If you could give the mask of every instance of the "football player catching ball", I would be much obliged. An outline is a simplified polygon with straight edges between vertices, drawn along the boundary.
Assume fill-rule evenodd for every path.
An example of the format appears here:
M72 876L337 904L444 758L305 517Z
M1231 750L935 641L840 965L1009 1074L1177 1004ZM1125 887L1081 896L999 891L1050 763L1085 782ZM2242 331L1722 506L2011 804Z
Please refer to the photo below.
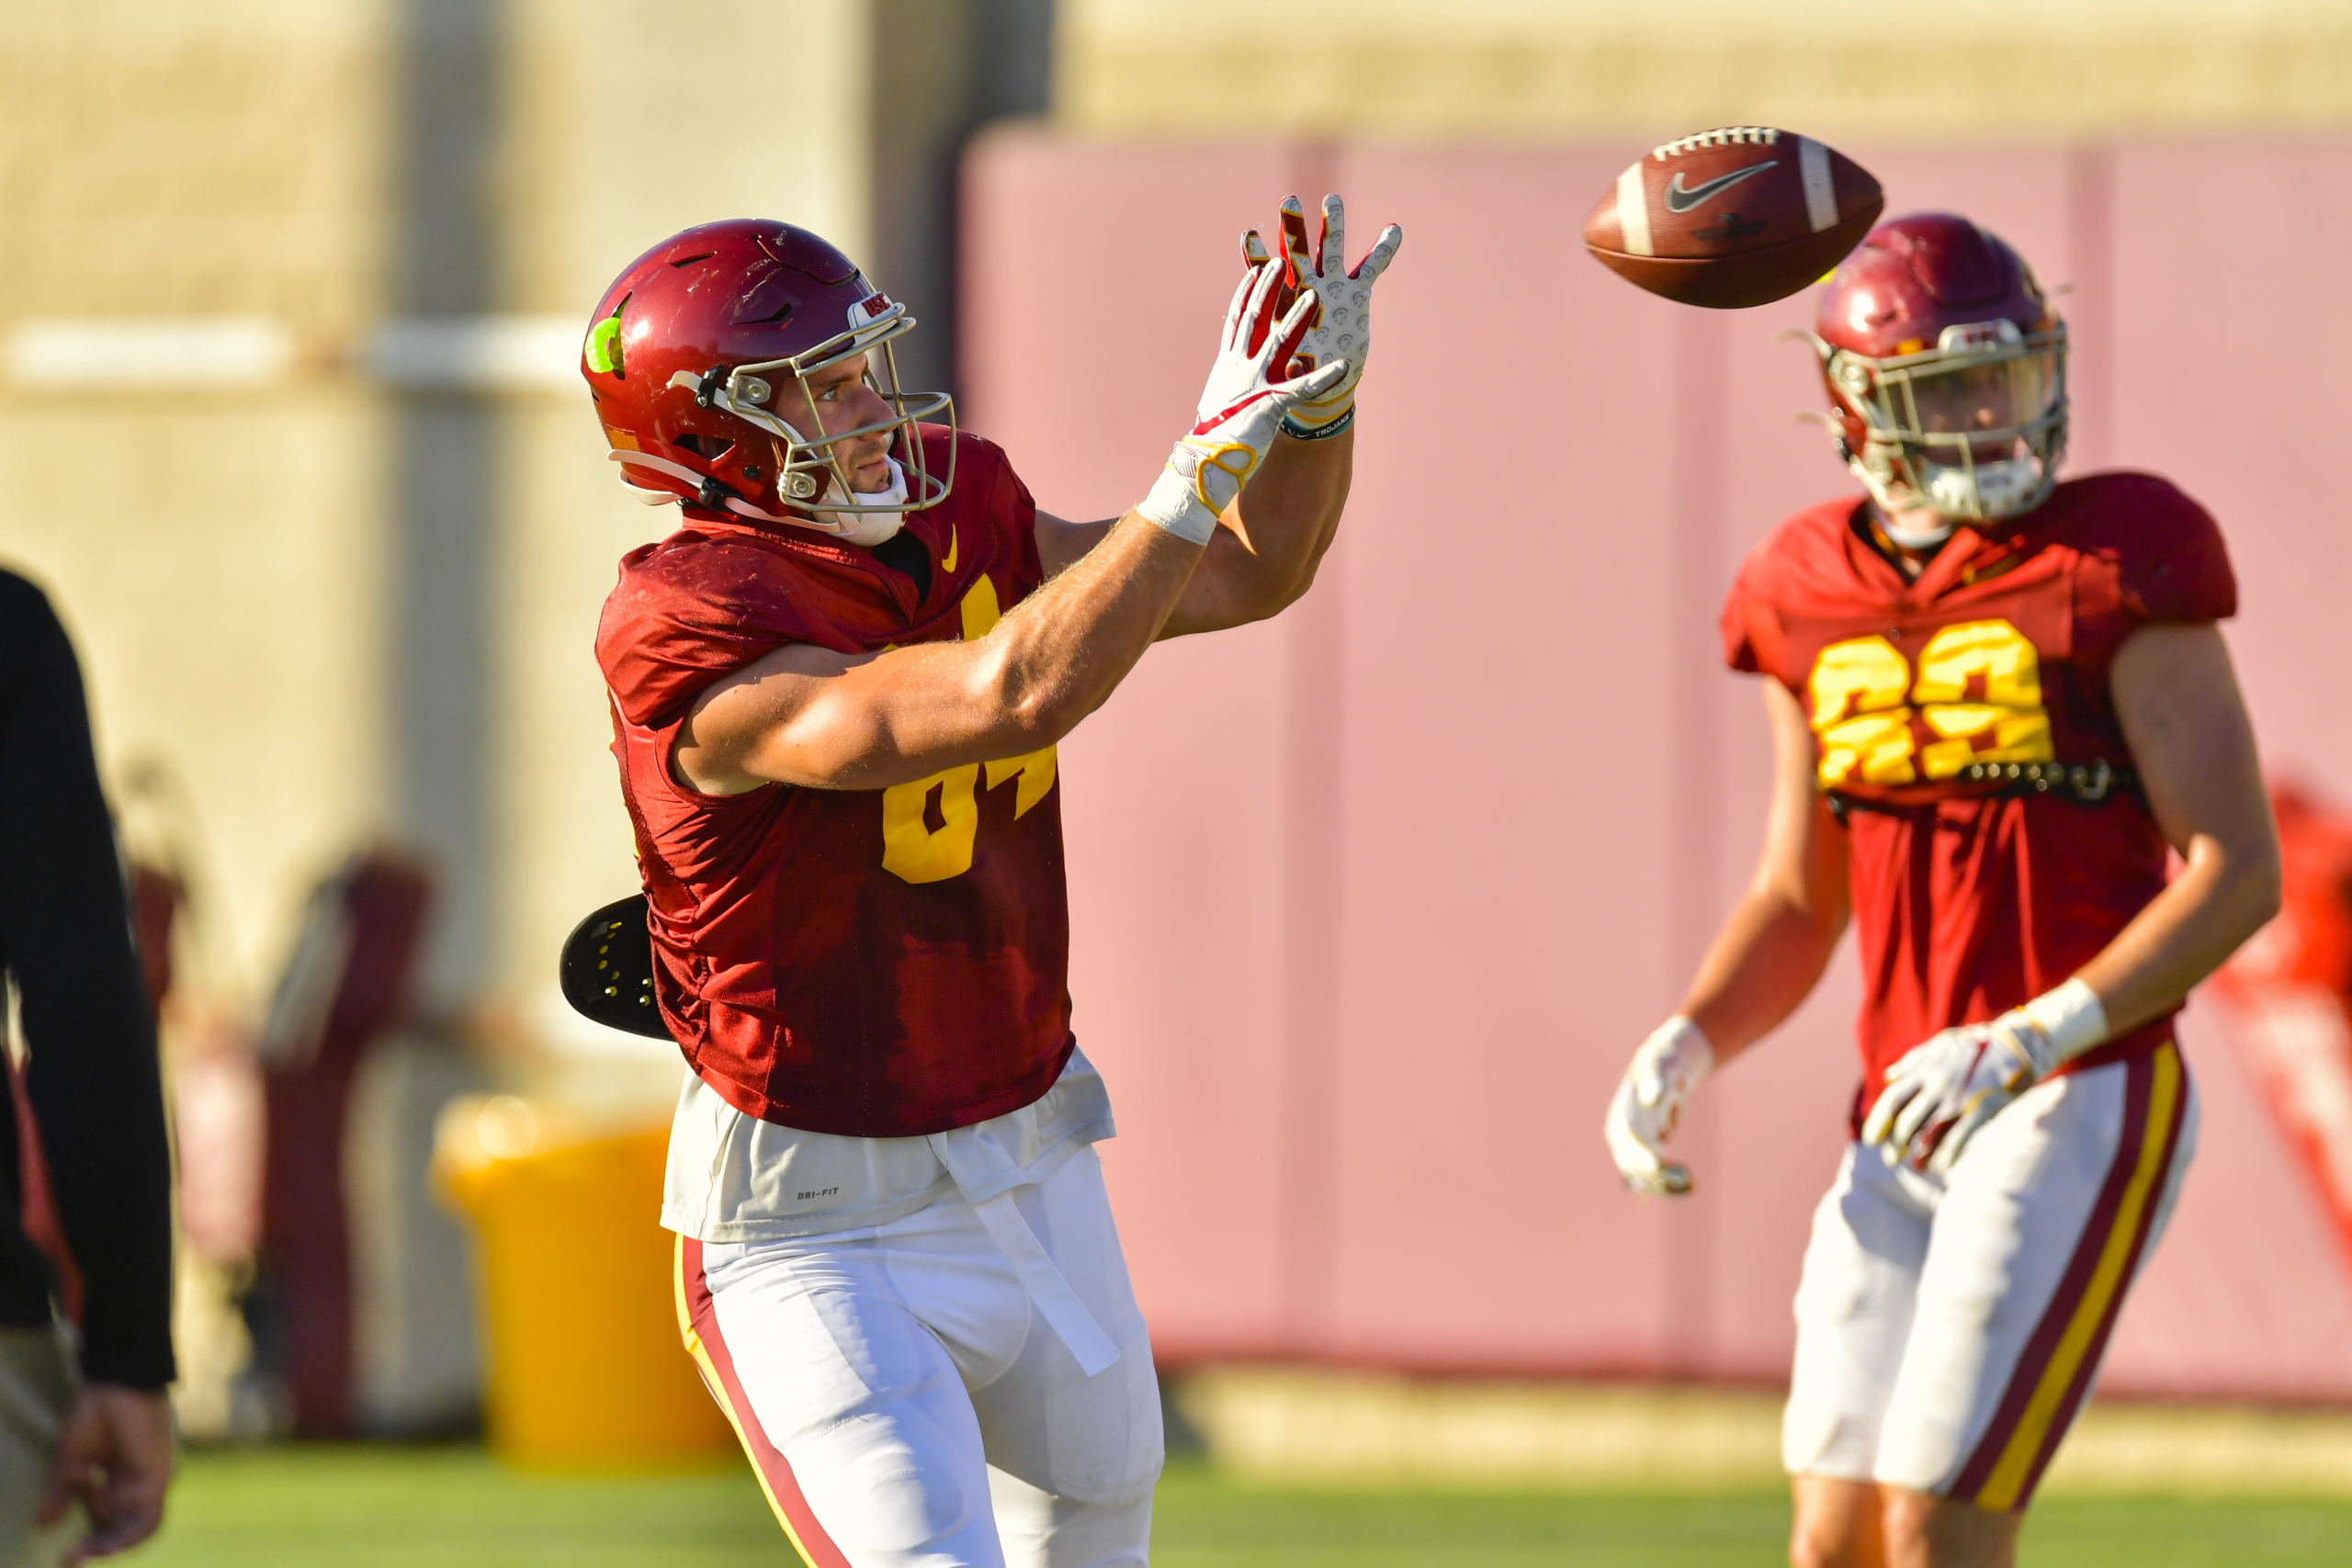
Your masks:
M1760 675L1777 758L1764 854L1677 1012L1637 1049L1607 1114L1607 1142L1628 1184L1652 1193L1689 1191L1691 1179L1662 1148L1697 1084L1788 1017L1815 983L1850 917L1865 986L1852 1145L1816 1213L1796 1302L1798 1337L1782 1441L1795 1495L1794 1564L2009 1564L2024 1507L2091 1385L2125 1292L2165 1226L2196 1141L2198 1104L2172 1026L2184 997L2277 908L2278 855L2249 726L2217 622L2234 612L2235 582L2214 521L2164 479L2118 471L2056 483L2067 422L2064 328L2018 254L1963 218L1931 213L1883 223L1828 280L1815 337L1841 451L1867 492L1799 512L1767 536L1740 570L1721 621L1729 664Z
M625 558L596 638L646 895L659 1010L690 1064L670 1143L662 1223L676 1233L680 1328L801 1557L814 1566L1143 1564L1163 1443L1155 1375L1091 1143L1113 1134L1108 1095L1071 1035L1057 742L1107 697L1154 640L1268 617L1306 592L1346 502L1371 288L1402 241L1393 226L1351 271L1336 197L1313 251L1296 202L1285 203L1283 255L1249 267L1233 299L1196 419L1143 498L1119 520L1077 525L1039 513L1001 449L956 427L947 398L901 392L891 345L914 321L821 238L777 221L714 222L667 240L627 268L598 306L582 364L619 474L651 501L684 506L679 531ZM1092 396L1131 396L1116 355L1102 355Z

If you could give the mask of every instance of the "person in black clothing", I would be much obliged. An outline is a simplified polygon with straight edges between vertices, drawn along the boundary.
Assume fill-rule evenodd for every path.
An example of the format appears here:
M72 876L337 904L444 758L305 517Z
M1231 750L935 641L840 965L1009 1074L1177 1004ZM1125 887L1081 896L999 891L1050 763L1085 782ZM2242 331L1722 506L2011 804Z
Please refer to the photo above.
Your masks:
M0 570L0 964L15 991L24 1072L0 1083L11 1103L0 1119L0 1562L26 1561L34 1529L55 1526L78 1500L92 1528L64 1552L67 1563L120 1551L148 1538L160 1522L173 1451L165 1386L172 1381L170 1170L154 1028L130 934L120 864L96 767L80 673L72 647L45 596L23 578ZM58 1328L58 1303L78 1318L78 1335Z

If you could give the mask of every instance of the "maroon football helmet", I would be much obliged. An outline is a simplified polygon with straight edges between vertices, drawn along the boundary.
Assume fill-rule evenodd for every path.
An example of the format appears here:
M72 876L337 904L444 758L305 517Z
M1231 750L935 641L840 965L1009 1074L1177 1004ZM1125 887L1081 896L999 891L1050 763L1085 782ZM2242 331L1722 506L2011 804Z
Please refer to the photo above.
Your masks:
M2003 241L1957 215L1930 213L1901 217L1876 227L1832 276L1819 301L1818 332L1812 336L1835 411L1827 421L1842 455L1882 505L1893 513L1924 502L1948 518L1979 520L2014 516L2037 507L2050 494L2067 436L2066 332L2023 259Z
M842 252L811 232L777 221L739 220L703 224L666 240L633 262L605 292L583 344L582 368L624 481L650 504L673 502L763 522L789 523L871 545L895 532L904 513L944 501L953 483L953 444L946 475L929 471L914 423L939 417L954 431L953 400L944 393L907 393L900 388L891 343L917 324L905 307L879 291ZM889 420L829 434L823 430L808 376L866 354L865 381L894 411ZM841 442L892 431L893 489L879 495L855 493L835 451Z

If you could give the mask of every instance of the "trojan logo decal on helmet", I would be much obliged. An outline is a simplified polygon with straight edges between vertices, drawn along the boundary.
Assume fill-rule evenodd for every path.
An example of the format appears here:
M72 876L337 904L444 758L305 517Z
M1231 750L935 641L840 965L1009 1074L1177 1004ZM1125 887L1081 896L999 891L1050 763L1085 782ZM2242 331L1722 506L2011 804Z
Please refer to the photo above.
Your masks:
M1925 506L1951 520L1989 520L2021 514L2040 505L2053 489L2067 434L2066 333L2024 261L2004 242L1958 215L1918 213L1875 228L1833 275L1820 300L1817 333L1807 334L1818 354L1834 410L1825 420L1854 472L1890 515ZM1950 523L1911 537L1897 530L1898 542L1923 547L1950 534Z
M917 324L905 307L876 288L842 252L812 233L781 222L741 220L706 224L673 236L635 260L605 291L583 343L581 366L624 483L651 505L674 502L763 523L794 525L868 547L896 533L906 513L936 504L953 489L954 442L944 475L931 471L916 425L933 419L955 430L952 398L902 389L891 344ZM889 406L890 417L838 433L825 430L808 378L865 355L863 381ZM886 434L892 483L881 492L856 492L839 455L842 445Z

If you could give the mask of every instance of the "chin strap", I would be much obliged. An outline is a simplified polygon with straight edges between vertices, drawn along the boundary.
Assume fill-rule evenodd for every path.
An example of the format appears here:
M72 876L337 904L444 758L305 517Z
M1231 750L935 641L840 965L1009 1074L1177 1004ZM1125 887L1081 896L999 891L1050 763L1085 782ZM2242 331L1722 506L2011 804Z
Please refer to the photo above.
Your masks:
M762 522L789 525L818 532L855 547L871 547L895 536L904 525L903 511L841 511L820 509L812 513L788 513L781 515L770 513L737 498L729 498L725 510ZM903 503L910 492L905 471L897 459L888 458L892 481L886 491L865 497L876 506ZM837 506L844 504L838 480L830 483L824 500Z
M1878 473L1840 437L1839 449L1877 505L1879 524L1889 538L1909 549L1930 549L1943 542L1962 521L1996 521L2027 513L2041 503L2054 485L2047 468L2026 457L1978 464L1972 469L1928 462L1925 494L1891 474ZM1902 528L1893 520L1904 511L1917 511L1921 502L1946 518L1940 529ZM1912 505L1898 507L1896 491Z
M759 522L804 528L868 548L894 536L903 526L904 512L820 510L812 514L795 512L772 513L741 498L714 478L671 460L641 452L616 449L607 456L623 466L650 468L695 487L696 503ZM896 458L886 458L892 475L889 488L870 497L872 505L898 505L910 493L905 470ZM647 490L623 473L622 480L644 503L657 505L687 499L669 491ZM857 504L842 502L838 480L830 483L825 500L838 506Z
M1905 527L1894 521L1902 513L1890 502L1883 486L1876 483L1860 462L1849 463L1858 479L1862 479L1871 497L1871 524L1887 540L1907 550L1931 551L1949 539L1959 525L1958 520L1946 516L1940 519L1940 526ZM1934 518L1939 514L1930 512L1924 514Z
M845 501L838 479L830 481L817 516L829 520L834 532L845 536L877 524L888 524L885 537L897 531L903 520L903 508L910 493L906 471L897 458L885 457L891 476L888 486L879 492L860 492ZM843 506L894 509L887 515L870 511L825 510L826 502L836 508Z
M1941 525L1920 528L1904 527L1894 521L1894 514L1882 511L1877 520L1878 525L1890 539L1902 547L1914 550L1925 550L1934 548L1948 540L1959 525L1951 519L1944 519Z

